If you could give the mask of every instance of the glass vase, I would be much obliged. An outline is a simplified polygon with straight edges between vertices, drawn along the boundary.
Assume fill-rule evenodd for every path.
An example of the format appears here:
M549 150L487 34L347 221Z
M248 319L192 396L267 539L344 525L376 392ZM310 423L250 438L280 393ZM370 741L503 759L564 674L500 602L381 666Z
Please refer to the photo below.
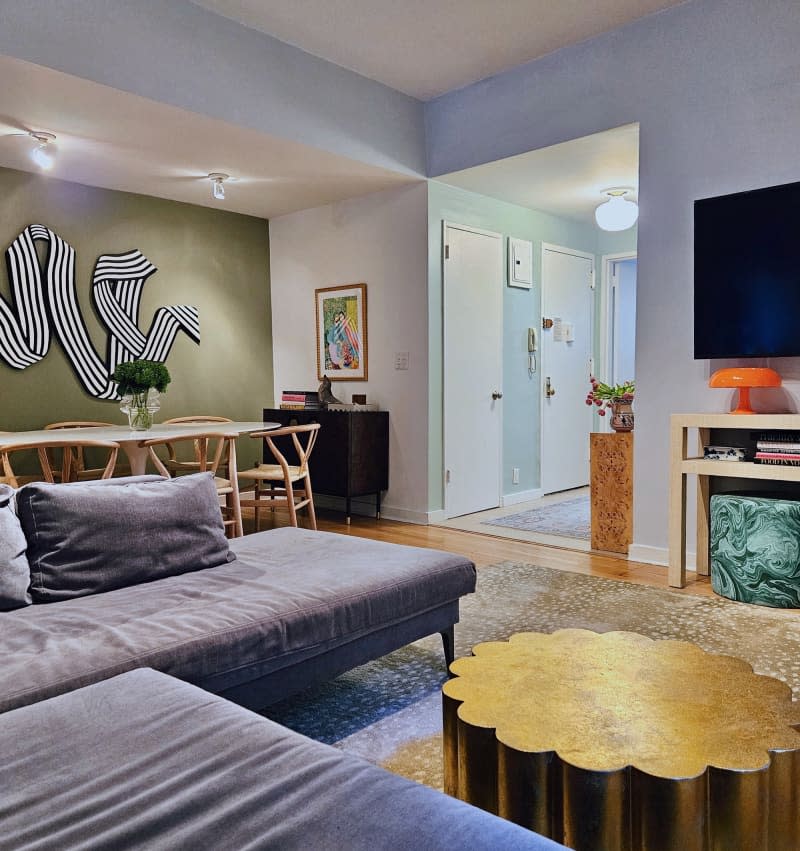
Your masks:
M122 397L120 408L122 412L127 414L130 429L134 431L147 431L153 426L153 416L160 408L160 397L158 391L152 388L147 391L129 394Z

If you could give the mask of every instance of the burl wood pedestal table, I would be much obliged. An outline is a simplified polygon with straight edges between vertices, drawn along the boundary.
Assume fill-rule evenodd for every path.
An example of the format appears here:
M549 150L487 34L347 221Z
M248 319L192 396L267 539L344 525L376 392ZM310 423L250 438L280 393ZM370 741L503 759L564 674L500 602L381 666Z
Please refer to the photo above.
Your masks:
M676 850L755 851L796 851L800 844L800 705L792 703L790 687L775 679L754 674L749 664L734 657L709 654L691 643L669 640L658 641L630 632L596 633L572 628L551 634L519 633L507 641L477 644L473 656L457 660L450 666L455 677L443 685L445 791L580 851Z

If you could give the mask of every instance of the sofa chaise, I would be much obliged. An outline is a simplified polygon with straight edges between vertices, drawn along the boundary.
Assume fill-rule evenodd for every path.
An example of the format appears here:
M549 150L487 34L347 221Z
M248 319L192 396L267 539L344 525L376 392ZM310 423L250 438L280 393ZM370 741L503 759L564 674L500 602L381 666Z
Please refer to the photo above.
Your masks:
M0 716L0 845L8 851L46 849L151 849L155 851L268 849L330 851L450 851L457 848L473 851L552 851L563 847L488 813L390 773L332 747L311 740L193 686L151 670L139 669Z
M448 657L452 655L452 629L458 618L459 598L475 589L475 565L454 554L296 528L282 528L228 541L223 534L216 493L209 473L170 479L150 476L62 485L30 484L13 493L0 485L0 527L0 606L15 609L0 612L0 712L23 706L141 667L151 667L253 708L261 708L303 688L431 634L442 632Z

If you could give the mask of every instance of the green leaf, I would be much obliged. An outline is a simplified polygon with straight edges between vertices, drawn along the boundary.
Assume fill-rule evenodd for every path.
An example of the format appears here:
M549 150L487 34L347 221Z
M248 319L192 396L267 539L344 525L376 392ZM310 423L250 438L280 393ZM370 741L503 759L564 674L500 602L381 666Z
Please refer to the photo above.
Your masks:
M122 396L134 393L142 393L154 388L160 392L164 392L171 379L169 372L164 364L160 362L145 360L134 360L118 364L112 376L113 380L118 383L118 391Z

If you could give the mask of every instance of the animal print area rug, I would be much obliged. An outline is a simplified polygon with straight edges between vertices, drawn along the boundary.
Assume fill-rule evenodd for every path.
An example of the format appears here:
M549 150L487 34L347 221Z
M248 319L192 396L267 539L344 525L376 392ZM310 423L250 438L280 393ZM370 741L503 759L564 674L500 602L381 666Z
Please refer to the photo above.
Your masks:
M756 672L783 679L800 699L800 614L791 610L776 610L715 598L693 596L626 582L561 571L528 564L507 562L478 569L478 593L462 598L461 621L456 627L456 656L468 655L473 645L486 640L504 640L517 631L551 632L561 628L576 627L597 631L624 630L642 633L655 639L669 638L691 641L708 651L738 656L748 661ZM429 786L442 789L441 720L441 686L446 679L441 641L438 635L428 637L265 710L264 715L312 738L323 741Z
M585 540L590 540L590 502L589 495L537 507L515 514L508 515L491 520L481 521L485 525L497 526Z

